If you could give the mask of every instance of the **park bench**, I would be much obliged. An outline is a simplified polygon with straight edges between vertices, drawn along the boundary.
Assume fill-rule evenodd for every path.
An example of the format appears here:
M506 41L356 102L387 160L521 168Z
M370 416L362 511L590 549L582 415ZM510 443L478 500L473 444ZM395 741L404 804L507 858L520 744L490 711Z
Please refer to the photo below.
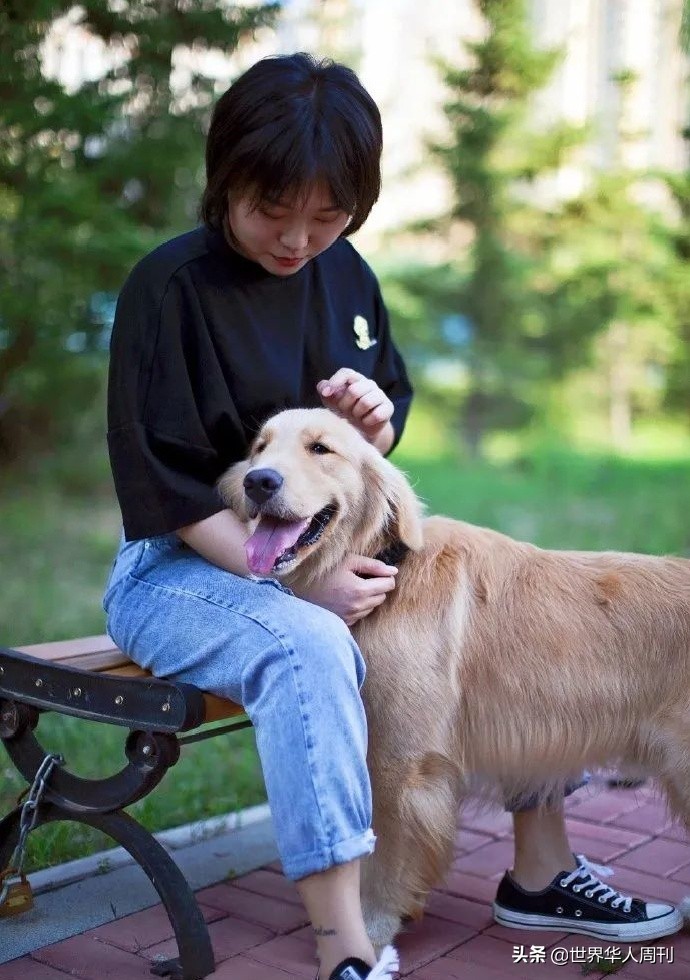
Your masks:
M152 791L180 755L180 745L251 725L241 706L183 683L155 678L123 655L107 634L9 649L0 648L0 736L12 761L31 788L27 800L0 821L0 915L15 914L31 906L30 888L21 869L26 836L32 828L54 821L67 820L82 822L103 831L126 849L149 877L166 909L175 934L179 957L154 965L151 972L179 980L201 980L216 969L208 931L194 894L179 868L153 836L122 809ZM118 772L105 778L84 779L69 772L69 761L45 750L34 733L41 713L49 711L124 727L127 764ZM220 720L227 723L209 728L201 727Z

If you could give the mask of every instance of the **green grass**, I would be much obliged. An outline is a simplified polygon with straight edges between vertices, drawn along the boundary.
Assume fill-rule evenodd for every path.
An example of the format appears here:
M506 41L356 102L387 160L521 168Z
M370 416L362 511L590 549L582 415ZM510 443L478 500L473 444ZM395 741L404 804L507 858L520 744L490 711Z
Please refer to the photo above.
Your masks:
M495 529L545 547L605 550L613 549L657 553L690 554L690 523L687 518L690 501L690 461L644 461L605 457L584 456L566 453L530 456L504 465L458 462L448 458L424 461L408 459L400 452L395 461L408 472L419 496L426 502L428 513L441 513Z
M179 761L155 792L127 810L151 830L160 830L216 815L226 814L266 800L252 729L184 746ZM71 770L84 777L102 777L111 775L125 764L124 743L128 730L114 726L98 725L72 718L51 715L41 718L37 732L42 743L48 750L63 754ZM39 829L30 835L26 870L47 867L113 846L112 839L78 823L64 822ZM5 756L0 761L0 813L5 814L15 803L17 796L26 785Z
M2 644L8 646L103 632L103 616L101 598L119 530L119 518L112 497L103 495L74 497L60 492L57 488L23 484L0 491L0 566L2 577L0 596L0 635Z
M640 552L690 554L690 452L680 459L626 459L557 450L534 451L500 464L459 460L428 416L418 415L394 460L408 472L431 513L444 513L550 547L636 550ZM8 646L104 631L100 597L118 537L119 519L109 484L99 477L94 488L85 476L68 484L39 475L31 481L7 480L0 487L0 573L0 643ZM266 799L251 730L185 747L181 759L154 793L130 809L147 827L154 830L233 811ZM42 718L38 731L46 747L64 754L71 768L82 775L106 775L122 767L125 730L56 716ZM80 825L64 823L31 834L28 868L52 865L108 846L108 840ZM24 786L7 759L0 754L0 814L9 809Z
M0 593L0 643L8 647L105 631L101 597L119 535L119 514L110 490L99 485L95 491L82 487L78 493L61 493L54 484L6 483L0 489L0 566L3 584ZM150 829L157 830L234 811L266 799L252 730L248 730L184 747L179 763L172 769L156 792L127 810ZM55 715L46 715L39 721L38 736L48 750L62 753L73 771L85 777L108 776L125 764L124 743L128 730ZM26 870L54 865L111 846L113 841L94 830L75 823L58 823L31 834ZM26 784L0 749L0 815L12 808Z

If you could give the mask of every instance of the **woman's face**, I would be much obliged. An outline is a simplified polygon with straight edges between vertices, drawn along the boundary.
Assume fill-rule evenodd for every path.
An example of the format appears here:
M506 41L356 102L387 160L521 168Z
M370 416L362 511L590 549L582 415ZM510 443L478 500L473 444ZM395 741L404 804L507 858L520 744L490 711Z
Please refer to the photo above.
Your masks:
M334 204L329 189L317 183L308 194L297 202L264 200L256 207L252 207L250 196L228 201L228 219L234 247L244 256L262 266L266 271L279 276L288 276L298 271L310 260L328 248L348 225L352 218Z

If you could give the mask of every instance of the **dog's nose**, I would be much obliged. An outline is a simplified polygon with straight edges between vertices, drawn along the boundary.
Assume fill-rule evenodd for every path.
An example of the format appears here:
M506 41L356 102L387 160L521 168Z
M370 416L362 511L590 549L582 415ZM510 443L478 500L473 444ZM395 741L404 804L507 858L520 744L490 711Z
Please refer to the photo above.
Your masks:
M261 505L273 497L283 484L283 477L276 471L269 468L250 470L245 477L243 483L246 494L256 505Z

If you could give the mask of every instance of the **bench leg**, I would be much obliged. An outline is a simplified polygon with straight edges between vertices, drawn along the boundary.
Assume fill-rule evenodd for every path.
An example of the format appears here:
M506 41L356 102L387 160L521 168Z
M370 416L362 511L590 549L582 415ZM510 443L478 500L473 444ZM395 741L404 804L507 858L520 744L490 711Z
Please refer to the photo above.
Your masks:
M127 850L146 873L164 904L175 934L180 958L153 965L150 972L177 980L201 980L214 971L215 965L211 943L207 928L193 892L178 867L165 850L146 829L124 812L98 813L69 813L50 803L39 805L36 826L62 820L71 820L85 823L105 833ZM21 806L0 821L0 867L5 867L18 840Z

